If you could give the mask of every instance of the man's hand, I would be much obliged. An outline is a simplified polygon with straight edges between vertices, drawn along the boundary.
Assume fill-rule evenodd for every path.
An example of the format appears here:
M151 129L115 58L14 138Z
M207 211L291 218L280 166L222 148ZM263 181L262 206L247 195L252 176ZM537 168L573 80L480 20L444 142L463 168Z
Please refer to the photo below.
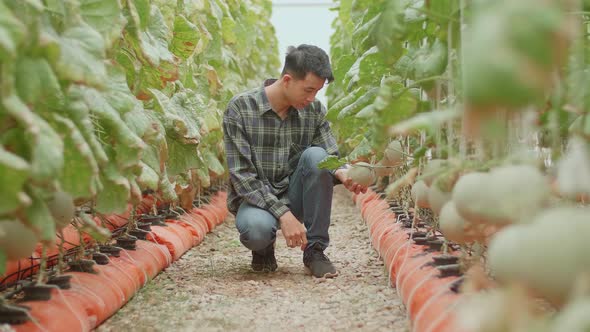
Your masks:
M367 186L364 186L357 183L353 182L351 178L348 177L348 169L338 169L335 173L335 175L345 187L346 188L351 192L358 194L362 192L362 193L366 193L367 189Z
M285 237L287 246L293 248L297 246L301 246L301 250L305 250L308 242L306 235L306 227L289 211L282 215L279 219L280 224L283 235Z

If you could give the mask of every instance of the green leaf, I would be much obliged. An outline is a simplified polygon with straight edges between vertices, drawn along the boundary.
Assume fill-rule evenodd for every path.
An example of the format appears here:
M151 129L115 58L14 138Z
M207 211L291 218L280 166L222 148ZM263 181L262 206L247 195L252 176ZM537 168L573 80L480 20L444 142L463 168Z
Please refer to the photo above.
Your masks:
M209 171L218 176L222 176L225 172L225 168L219 160L215 155L214 153L209 150L206 150L202 152L203 159L206 164L207 164Z
M174 138L180 139L189 144L195 144L199 142L201 138L200 131L200 121L196 109L189 109L191 106L189 97L185 92L177 93L171 98L169 98L161 92L151 88L150 91L155 98L157 108L162 123L166 129L167 134Z
M64 97L58 79L46 59L42 58L24 57L19 57L16 64L15 80L15 84L18 94L27 105L31 105L36 109L49 107L56 110L61 111Z
M447 45L437 40L436 40L434 44L422 47L416 56L414 66L415 79L418 80L424 79L443 74L445 72L447 64ZM431 81L429 87L434 84Z
M199 183L203 188L207 188L211 186L211 180L209 174L208 169L205 164L202 167L197 169L196 172L198 179Z
M168 41L170 33L169 29L165 22L162 14L158 7L154 5L149 5L149 2L144 0L136 1L128 1L130 15L134 24L128 26L128 30L139 42L138 47L144 58L154 67L159 67L161 61L174 62L174 55L168 50Z
M30 166L25 160L14 154L5 150L0 144L0 182L2 185L0 191L2 199L0 201L0 215L8 214L20 207L28 205L31 202L23 191L23 186L29 177L30 171Z
M398 0L386 0L378 21L370 34L371 37L378 47L380 52L388 56L387 61L389 63L393 63L401 56L403 48L402 43L406 33L406 26L404 23L404 13L403 2Z
M184 144L181 142L174 139L168 139L168 150L167 171L169 176L175 176L179 174L184 173L191 169L197 169L203 162L197 153L197 146L192 144Z
M7 256L4 250L0 249L0 275L4 275L6 272Z
M161 156L159 150L160 152L160 146L155 144L153 144L148 146L146 150L145 149L142 158L142 162L144 163L157 173L159 176L160 174L160 160ZM164 144L166 143L164 140Z
M9 8L4 4L4 0L0 0L0 63L12 58L16 58L18 46L27 34L27 27L17 19Z
M44 192L38 188L31 188L28 193L32 199L32 204L25 210L26 222L39 236L40 240L47 243L53 243L55 239L56 226L53 217L44 200Z
M122 14L122 10L120 0L78 0L80 3L81 14L85 22L101 33L106 43L106 47L110 48L121 36L122 31L126 23L126 19Z
M112 235L109 229L99 226L96 223L89 214L83 213L79 215L82 222L80 227L80 231L87 234L91 237L98 242L105 242L109 240Z
M392 99L389 105L386 109L382 110L379 119L380 123L384 125L390 125L395 124L412 116L416 111L418 103L417 99L411 91L407 90L400 95Z
M362 85L375 85L379 83L384 74L388 74L391 70L389 65L385 61L386 56L379 51L377 47L373 47L368 50L359 58L360 64L359 83Z
M222 33L223 39L225 44L233 44L237 42L237 38L234 32L235 27L236 23L231 17L225 16L222 20Z
M110 146L114 147L117 153L112 156L122 170L137 165L142 151L145 147L145 143L131 130L123 120L118 112L111 103L113 99L104 94L92 89L86 88L82 88L85 102L91 111L97 123L104 131L100 136L103 141L108 141Z
M109 84L104 94L109 103L118 113L122 115L135 109L141 105L137 100L130 90L126 80L126 76L122 66L114 65L110 65L107 67L108 71L108 80Z
M455 109L439 111L439 110L425 113L421 113L392 127L389 132L391 136L400 135L410 135L418 132L424 130L430 133L433 133L441 127L444 123L460 118L461 112Z
M192 56L196 48L199 41L200 34L197 26L190 22L182 14L175 17L174 26L174 36L171 43L170 49L175 55L185 60Z
M100 180L103 185L103 190L99 192L96 198L96 210L101 213L105 214L110 213L122 213L126 211L127 207L127 203L130 197L130 185L128 180L120 172L114 163L110 163L103 168L102 167ZM107 151L108 155L113 155L115 151Z
M347 159L351 161L357 160L364 157L367 157L373 153L370 142L365 138L363 136L363 138L360 143L356 146L354 148L350 154L349 154Z
M104 150L95 132L95 127L88 107L84 101L84 97L82 91L77 86L71 86L67 94L67 102L65 107L65 111L69 119L73 121L83 136L85 140L91 148L95 159L98 165L103 165L107 163L108 159Z
M357 113L364 107L373 102L374 99L378 92L379 88L372 88L359 98L351 104L343 108L339 113L337 119L341 120L349 116L355 115Z
M158 174L151 167L146 164L142 162L140 164L142 168L142 174L138 177L137 181L142 190L150 189L153 190L157 190L159 181L160 180Z
M60 179L61 186L63 190L69 193L75 198L92 198L98 191L99 187L99 168L91 149L81 133L76 126L70 119L56 115L56 119L59 124L58 128L64 135L64 167Z
M61 138L47 122L36 114L30 111L24 103L16 96L12 94L2 98L2 103L6 111L16 119L21 128L25 128L25 141L28 147L28 156L23 156L31 165L31 175L34 180L40 182L46 182L54 180L61 172L63 165L63 143Z
M445 26L452 19L457 17L458 15L460 7L460 0L428 0L427 2L428 10L427 14L431 20L438 22L441 26Z
M178 201L178 197L174 189L174 185L169 181L168 175L165 169L160 179L159 187L161 192L162 192L162 196L165 202L174 202Z
M366 91L362 87L358 87L353 91L351 93L347 94L338 100L332 105L330 107L326 116L329 121L333 121L337 120L339 114L343 108L355 102Z
M103 87L107 81L107 73L104 61L106 56L105 51L105 43L103 38L98 32L88 25L83 25L67 29L58 39L60 50L59 57L54 65L58 76L62 79L97 87Z
M338 168L348 163L346 158L337 158L339 157L333 155L329 155L316 166L320 169L328 169L333 170Z

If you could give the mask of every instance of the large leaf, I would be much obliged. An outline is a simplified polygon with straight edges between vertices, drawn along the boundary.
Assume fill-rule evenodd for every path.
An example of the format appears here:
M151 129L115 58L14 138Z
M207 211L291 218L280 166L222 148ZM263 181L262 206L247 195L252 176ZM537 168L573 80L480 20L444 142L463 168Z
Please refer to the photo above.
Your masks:
M23 57L19 57L16 64L15 83L18 94L26 104L34 107L38 112L40 108L49 107L60 111L63 104L63 94L58 80L47 60L43 58Z
M403 135L408 135L416 133L422 130L432 133L438 130L442 125L448 121L451 121L458 118L461 114L458 110L455 109L440 111L439 110L426 113L420 113L412 118L399 123L394 126L390 129L390 136Z
M145 144L125 123L118 112L111 103L107 96L94 89L84 89L83 92L84 99L89 108L97 121L99 126L105 131L101 133L101 138L116 149L117 153L113 156L121 169L136 166L141 156L141 152L145 148Z
M149 2L145 0L128 0L130 14L134 24L127 28L135 37L138 41L139 50L147 61L154 67L159 67L161 61L174 62L174 55L168 50L168 38L170 33L169 28L166 24L161 12L157 6L153 5L149 5Z
M91 198L99 191L99 168L91 149L81 133L76 126L70 119L56 115L60 131L64 136L64 167L60 178L60 182L63 190L69 192L73 198Z
M222 164L217 158L214 153L209 150L205 150L202 154L204 160L208 167L209 171L218 176L220 176L224 174L225 173L225 169Z
M55 240L56 225L52 215L46 204L44 199L45 195L42 189L36 188L31 188L28 193L32 199L32 203L25 211L25 221L39 236L40 240L46 243L53 243Z
M29 176L30 170L30 165L23 159L0 146L0 182L2 185L0 191L2 199L0 201L0 215L10 213L21 206L26 206L30 201L23 191L23 186Z
M165 169L164 171L160 178L159 189L165 202L174 202L178 200L178 197L174 189L174 184L171 183L167 173Z
M186 93L177 93L171 98L169 98L161 92L154 89L149 89L155 98L156 103L162 123L166 129L167 134L182 140L186 143L197 144L201 137L200 132L200 122L195 109L188 109L190 106L188 97Z
M390 63L394 63L403 52L402 41L406 33L406 27L404 23L404 13L403 2L398 0L386 0L378 21L371 32L371 37L375 42L381 52L387 56L386 62Z
M5 0L0 0L0 62L6 61L10 58L15 58L17 54L17 48L21 41L25 36L27 32L26 26L18 20L4 3Z
M58 39L60 50L59 57L54 65L60 78L97 87L103 87L107 81L107 73L104 61L106 56L105 51L105 43L103 37L95 30L91 26L85 25L80 25L66 30Z
M387 65L386 60L387 56L379 51L377 47L372 47L363 54L359 59L360 62L359 67L360 71L359 76L359 83L362 85L375 85L379 83L381 79L384 74L388 74L391 69L389 65Z
M168 139L168 149L169 154L167 162L167 167L168 175L172 177L182 173L184 173L191 169L197 169L203 162L197 153L197 145L185 144L179 141L172 139Z
M71 86L67 94L67 102L65 107L65 111L67 114L69 119L73 121L83 136L85 140L91 148L95 159L98 165L103 165L108 162L108 158L95 132L95 126L91 117L90 109L84 100L83 92L76 86Z
M126 20L122 14L120 0L78 0L80 3L81 14L84 20L91 26L103 35L107 48L110 48L113 43L119 39L122 31L126 23Z
M157 173L151 167L144 163L141 163L142 171L141 175L137 178L137 182L142 190L150 189L153 190L158 190L159 177Z
M101 175L100 180L103 185L103 190L99 192L96 198L96 210L101 213L122 213L126 211L127 207L127 203L130 197L130 184L127 178L122 175L117 167L114 163L109 163L107 166L101 169ZM109 148L106 153L111 156L115 153Z
M136 108L140 104L131 92L127 83L123 67L114 65L108 65L108 77L109 85L104 94L110 105L122 115Z
M31 176L35 181L46 182L54 180L61 172L63 165L63 143L60 137L50 125L43 119L36 114L30 111L24 103L16 96L12 94L3 97L2 104L7 112L17 120L21 128L24 128L25 134L24 138L28 149L26 156L22 155L31 165Z
M199 41L200 34L197 26L190 22L182 14L175 17L174 26L174 35L170 47L171 51L177 56L186 60L193 54Z

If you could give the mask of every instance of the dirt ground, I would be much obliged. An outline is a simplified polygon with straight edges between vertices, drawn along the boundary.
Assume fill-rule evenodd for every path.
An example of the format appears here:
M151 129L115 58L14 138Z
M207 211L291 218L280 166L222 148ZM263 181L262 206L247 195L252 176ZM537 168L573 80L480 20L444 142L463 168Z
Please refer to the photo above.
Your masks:
M203 243L188 252L139 291L137 295L116 314L99 327L97 331L323 331L409 331L404 307L393 288L389 286L383 263L370 245L366 226L361 221L358 210L353 204L348 193L339 185L335 192L330 232L331 244L326 253L341 273L336 279L317 279L305 274L300 249L289 249L279 233L276 255L279 267L276 272L268 274L250 272L251 253L239 242L233 217L206 236Z

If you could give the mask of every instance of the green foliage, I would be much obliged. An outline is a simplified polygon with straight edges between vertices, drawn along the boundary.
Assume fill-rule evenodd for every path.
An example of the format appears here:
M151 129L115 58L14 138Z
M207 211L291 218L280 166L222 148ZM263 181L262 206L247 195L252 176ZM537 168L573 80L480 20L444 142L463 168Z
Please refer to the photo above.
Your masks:
M0 194L0 218L17 219L34 229L41 240L48 242L54 240L55 224L43 200L59 189L68 193L79 203L92 201L100 213L124 212L130 202L136 203L141 190L154 189L163 201L175 203L177 184L208 187L212 178L222 178L225 174L220 146L223 108L235 93L259 84L263 78L271 76L278 64L274 33L269 21L271 6L268 0L234 1L94 0L11 1L0 0ZM102 239L105 235L98 229L90 229ZM194 170L200 177L190 177Z

